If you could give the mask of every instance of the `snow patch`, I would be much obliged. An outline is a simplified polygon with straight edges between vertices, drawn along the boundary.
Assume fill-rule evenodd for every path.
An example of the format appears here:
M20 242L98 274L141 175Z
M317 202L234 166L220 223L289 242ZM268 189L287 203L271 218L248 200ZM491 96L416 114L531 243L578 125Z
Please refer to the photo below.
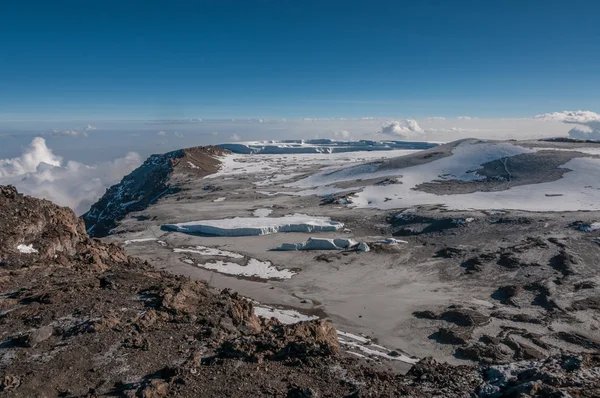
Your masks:
M305 315L295 310L285 309L281 309L268 306L261 304L254 304L254 311L257 316L270 319L271 318L275 318L281 322L281 323L289 325L305 321L309 321L319 319L319 317L315 316Z
M226 197L220 197L214 200L212 201L215 202L221 202L226 200Z
M196 233L220 236L252 236L269 234L281 232L326 232L336 231L342 228L344 224L340 222L331 221L329 217L323 217L311 216L303 214L295 214L282 217L273 218L263 217L253 217L251 218L239 217L228 219L196 221L174 224L167 224L162 227L173 231L187 233Z
M452 220L452 223L459 225L470 223L474 221L475 219L471 217L463 219L464 218L456 219Z
M31 254L38 253L38 250L34 248L32 244L27 245L23 244L19 244L17 247L17 249L20 253L27 254Z
M231 258L236 259L241 259L245 257L240 254L234 252L203 246L193 246L195 247L183 248L174 248L172 252L179 253L192 253L199 254L205 256L214 256Z
M393 238L384 238L386 239L382 239L378 240L378 243L389 245L408 244L408 242L404 240L401 240Z
M267 217L274 211L271 209L261 208L253 211L254 218L255 217Z
M232 275L250 277L254 277L262 279L290 279L297 273L288 269L279 269L275 267L268 261L262 261L250 258L245 266L231 262L218 261L200 264L196 266L203 268L225 274Z
M375 357L395 361L399 361L411 364L418 363L419 359L410 357L396 351L392 351L380 345L374 344L370 339L357 335L341 331L337 331L339 344L350 353L356 354L369 357Z
M124 245L128 245L134 243L138 243L152 241L156 241L159 239L152 237L154 238L141 238L137 239L125 240L123 243Z

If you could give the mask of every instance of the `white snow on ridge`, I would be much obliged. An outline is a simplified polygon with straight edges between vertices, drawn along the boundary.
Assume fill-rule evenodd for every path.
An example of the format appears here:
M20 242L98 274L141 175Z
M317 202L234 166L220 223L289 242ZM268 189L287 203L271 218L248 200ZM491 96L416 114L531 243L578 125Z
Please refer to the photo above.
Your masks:
M390 355L391 351L388 350L384 347L378 346L373 344L365 345L363 343L359 343L342 338L338 337L338 339L341 345L348 350L353 349L360 351L364 355L373 357L373 356L393 361L399 361L411 364L419 363L419 359L409 357L406 355L398 353L398 355Z
M393 150L391 151L354 152L324 154L320 153L304 154L250 155L246 154L232 154L220 157L221 167L219 171L206 177L207 179L233 176L238 175L252 175L255 180L254 184L258 186L266 186L277 185L305 174L314 172L315 167L325 170L331 168L335 169L353 164L391 158L418 152L420 150Z
M172 252L179 253L193 253L202 255L207 256L214 256L231 258L236 259L241 259L245 257L238 253L233 252L204 246L195 246L188 248L174 248Z
M571 169L561 179L550 182L512 187L506 190L491 192L478 192L467 194L445 195L436 195L410 189L417 185L421 181L414 181L407 184L407 179L403 179L404 184L400 185L379 187L375 186L367 187L353 197L352 205L358 207L375 207L381 209L390 209L407 206L428 204L433 205L442 204L451 209L462 210L474 209L479 210L497 209L535 211L563 211L596 210L600 209L600 184L595 176L600 175L600 159L582 158L574 158L561 167ZM397 200L384 201L387 196ZM405 177L412 178L405 171ZM556 198L556 193L563 194Z
M134 243L139 243L151 241L157 241L158 239L154 237L152 238L142 238L136 239L126 240L122 243L125 245L128 245Z
M311 316L302 314L296 310L286 309L281 309L268 306L260 304L254 304L254 311L257 316L264 318L275 318L284 324L293 324L305 321L309 321L319 319L317 316Z
M471 181L484 178L475 174L476 170L480 169L482 164L502 158L514 156L525 153L535 152L535 150L507 143L491 143L474 140L462 142L454 148L452 156L450 156L416 166L399 169L389 169L378 171L379 164L374 163L342 168L331 172L318 173L288 185L290 187L307 188L326 185L331 185L337 183L362 179L370 179L388 177L398 177L403 184L391 184L403 186L410 185L411 188L421 183L444 179L454 179L464 181ZM478 146L474 150L472 146ZM385 185L381 188L389 187Z
M329 217L325 217L311 216L303 214L295 214L282 217L276 217L272 218L266 217L239 217L228 219L195 221L173 224L167 224L162 227L178 232L206 234L220 236L252 236L283 232L315 232L336 231L343 228L344 224L340 222L331 221Z
M38 253L38 250L34 248L32 244L27 245L23 244L19 244L17 247L17 249L20 253L27 254L31 254Z
M498 143L472 140L462 142L453 149L453 155L420 165L399 169L374 170L368 165L361 165L332 172L320 172L285 186L297 190L284 193L294 195L324 195L345 192L333 184L346 181L387 177L398 177L402 184L376 185L362 186L362 190L351 196L351 203L347 206L361 208L377 208L383 210L422 205L443 205L450 209L459 210L483 210L496 209L538 211L559 211L600 210L600 181L597 177L600 173L600 159L590 158L573 158L561 167L571 170L555 181L511 187L507 190L488 192L478 192L467 194L437 195L413 189L420 184L440 180L474 181L480 178L474 173L485 163L505 157L534 152L538 150L507 143Z
M401 240L393 238L386 238L378 240L378 243L387 244L385 245L390 245L407 244L408 242L404 240Z
M297 273L288 269L279 269L275 267L268 261L262 261L250 258L245 266L236 263L219 261L197 264L197 266L203 268L225 274L249 277L254 277L262 279L290 279Z

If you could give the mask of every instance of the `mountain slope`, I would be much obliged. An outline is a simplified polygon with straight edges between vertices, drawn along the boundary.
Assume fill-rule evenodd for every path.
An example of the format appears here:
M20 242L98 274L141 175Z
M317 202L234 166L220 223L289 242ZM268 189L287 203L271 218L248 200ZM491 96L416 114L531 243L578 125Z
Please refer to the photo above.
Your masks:
M314 321L285 325L276 320L256 317L251 302L228 290L216 292L203 283L156 271L148 264L127 256L119 246L105 244L86 235L82 224L69 209L58 207L49 202L20 195L13 187L0 187L0 384L0 396L23 397L80 397L119 396L125 397L270 396L305 397L330 396L391 396L402 395L423 397L444 396L596 396L600 391L600 356L591 354L554 356L546 359L480 368L439 364L430 359L423 359L404 376L376 369L355 358L341 358L335 329L328 322Z
M87 230L91 236L100 237L108 235L111 229L115 227L118 221L131 212L144 210L149 205L170 192L178 189L170 183L170 176L174 173L184 173L199 177L203 177L218 171L220 162L219 157L229 152L220 148L209 146L179 150L159 155L152 155L138 168L123 178L121 182L109 188L99 201L95 203L87 213L83 215Z

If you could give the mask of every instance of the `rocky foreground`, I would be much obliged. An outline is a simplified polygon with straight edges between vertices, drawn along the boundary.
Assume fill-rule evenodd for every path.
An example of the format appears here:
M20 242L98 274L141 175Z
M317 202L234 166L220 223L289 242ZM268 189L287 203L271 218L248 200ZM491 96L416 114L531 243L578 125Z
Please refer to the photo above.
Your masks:
M563 354L537 360L475 367L441 364L429 358L423 359L405 375L393 374L341 355L335 329L327 322L315 321L286 326L274 319L268 320L255 316L251 302L228 290L218 292L203 283L157 271L149 264L127 256L119 246L106 244L87 236L83 222L70 211L48 202L20 195L13 187L0 187L0 395L20 397L86 397L109 396L142 397L241 397L264 396L283 397L478 396L487 397L514 396L591 397L600 395L600 354Z

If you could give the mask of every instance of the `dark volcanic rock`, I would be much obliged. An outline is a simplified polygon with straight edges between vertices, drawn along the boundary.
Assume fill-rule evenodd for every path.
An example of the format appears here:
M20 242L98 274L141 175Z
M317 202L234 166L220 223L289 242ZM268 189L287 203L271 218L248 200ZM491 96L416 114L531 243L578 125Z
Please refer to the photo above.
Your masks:
M440 328L437 334L437 338L440 342L450 344L458 345L462 345L466 344L472 337L472 328Z
M498 319L510 320L514 322L520 322L527 323L540 324L544 323L544 318L539 316L535 316L521 313L512 314L498 311L492 313L491 316Z
M460 326L481 326L486 324L490 322L490 317L480 313L480 312L471 309L463 308L456 308L447 310L440 315L440 319L453 323Z
M482 271L484 265L496 259L496 253L483 253L468 259L460 265L465 268L465 270L469 273Z
M446 247L436 252L435 257L446 258L455 258L463 256L466 252L466 250L461 248L453 247Z
M582 281L577 283L576 284L575 282L574 287L576 291L584 289L594 289L598 287L598 285L596 282L592 281Z
M559 254L550 259L550 266L556 270L562 273L564 277L574 274L574 267L580 263L579 259L573 254L566 250L562 250Z
M499 344L485 344L477 342L476 343L470 344L466 346L457 348L457 356L469 359L483 363L495 364L500 363L508 363L512 358L513 354L512 350Z
M498 288L492 295L492 299L493 298L502 302L500 303L518 307L518 305L515 301L516 298L523 293L524 289L520 286L516 285L509 285Z
M600 350L600 340L594 340L590 338L576 333L561 332L556 333L556 337L564 341L589 349Z
M417 317L415 318L420 318L427 319L436 320L440 317L433 312L429 310L424 310L426 311L417 311L413 312L413 316Z
M571 306L571 309L576 311L589 309L600 310L600 296L595 296L591 297L587 297L587 298L575 301Z
M513 253L509 252L504 252L500 254L497 264L510 269L514 269L524 267L538 266L541 264L533 263L528 263L524 262L520 259Z

